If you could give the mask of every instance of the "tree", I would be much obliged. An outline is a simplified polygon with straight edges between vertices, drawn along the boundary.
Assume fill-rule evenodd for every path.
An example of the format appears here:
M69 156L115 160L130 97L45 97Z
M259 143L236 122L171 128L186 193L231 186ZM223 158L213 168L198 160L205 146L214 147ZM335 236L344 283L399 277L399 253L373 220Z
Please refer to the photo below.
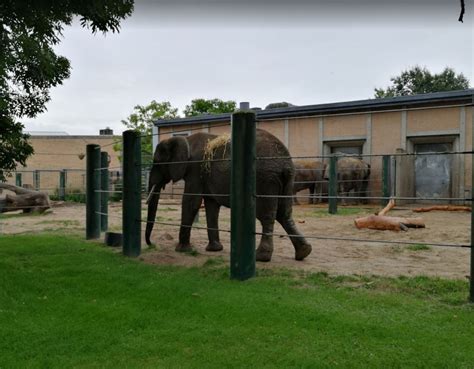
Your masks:
M141 142L141 146L142 154L145 156L143 162L147 163L151 162L151 155L153 154L152 141L152 130L154 121L158 119L172 119L177 117L178 109L173 107L170 102L157 102L153 100L147 106L135 105L133 113L129 115L127 119L121 121L127 129L135 130L143 135ZM119 152L122 150L122 146L121 142L117 142L114 146L114 150Z
M434 92L460 90L469 88L469 80L461 73L457 75L452 68L446 67L440 74L433 74L425 67L416 66L404 71L398 76L390 78L392 85L385 89L381 88L375 88L375 97L378 98L413 95Z
M198 99L193 99L190 105L186 105L184 112L185 117L195 116L205 114L209 114L230 113L236 110L236 101L224 101L216 98L214 99L204 99L200 98Z
M130 15L133 9L133 0L83 0L79 1L61 0L45 0L41 1L21 0L1 0L0 6L0 125L2 134L0 140L1 147L0 154L0 181L4 181L6 173L15 169L18 163L25 165L26 158L34 152L28 141L28 136L22 133L24 126L16 121L25 117L32 118L46 110L46 104L50 99L50 89L61 84L70 74L70 64L67 58L55 54L53 46L59 44L64 26L70 25L77 16L82 27L89 29L95 34L99 31L105 33L109 31L118 32L121 20Z

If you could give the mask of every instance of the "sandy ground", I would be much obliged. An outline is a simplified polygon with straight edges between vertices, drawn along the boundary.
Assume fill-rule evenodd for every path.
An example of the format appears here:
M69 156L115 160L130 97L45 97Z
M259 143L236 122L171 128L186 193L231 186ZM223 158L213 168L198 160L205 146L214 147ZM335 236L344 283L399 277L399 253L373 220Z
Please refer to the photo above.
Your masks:
M303 261L295 261L293 246L288 238L274 237L275 251L270 263L258 263L257 268L283 267L317 272L324 271L333 274L360 274L393 276L406 275L425 275L449 278L466 278L469 274L469 249L463 248L433 247L427 250L410 250L407 245L345 241L333 241L308 238L313 247L313 252ZM339 237L378 240L398 240L405 241L409 244L441 243L468 244L470 239L470 213L454 212L431 212L422 214L427 226L425 229L411 229L406 232L359 230L355 228L353 221L356 217L375 212L377 208L356 210L353 206L342 211L351 215L327 215L325 207L305 205L294 206L294 217L300 230L307 236ZM174 252L179 230L178 227L156 224L152 237L158 248L149 251L144 243L141 261L154 264L201 265L210 258L218 257L228 261L230 250L230 233L221 232L221 241L224 246L224 251L211 253L204 250L207 244L207 230L193 229L191 237L192 243L198 252L191 255ZM0 217L0 233L11 234L34 232L50 232L84 234L85 218L85 205L70 204L54 208L52 213L40 216L22 215L11 215ZM158 212L157 221L179 224L181 207L177 201L163 200ZM110 207L109 230L121 232L121 204L112 204ZM220 219L220 229L230 229L230 211L222 208ZM401 209L394 209L388 214L395 216L414 216L408 205ZM195 225L205 227L205 211L201 208L200 221ZM285 233L278 224L275 228L275 233ZM261 231L258 224L257 231Z

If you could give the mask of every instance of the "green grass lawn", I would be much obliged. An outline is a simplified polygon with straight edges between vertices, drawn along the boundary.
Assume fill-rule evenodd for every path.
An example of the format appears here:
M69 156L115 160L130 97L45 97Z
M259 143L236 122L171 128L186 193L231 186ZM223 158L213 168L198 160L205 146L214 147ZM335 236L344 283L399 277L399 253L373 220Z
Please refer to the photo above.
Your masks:
M125 258L98 244L60 235L0 236L0 368L330 368L474 368L474 308L467 302L468 282L423 278L331 277L323 273L313 274L281 270L260 272L257 278L244 282L229 281L227 266L219 259L213 259L201 268L158 267Z

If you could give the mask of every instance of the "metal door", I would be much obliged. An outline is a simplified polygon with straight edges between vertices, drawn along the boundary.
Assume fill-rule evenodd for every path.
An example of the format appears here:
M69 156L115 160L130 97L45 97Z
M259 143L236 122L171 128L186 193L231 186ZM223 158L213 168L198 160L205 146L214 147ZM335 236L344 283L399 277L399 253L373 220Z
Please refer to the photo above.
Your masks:
M435 154L433 155L420 155L415 157L415 185L416 197L433 198L447 198L451 197L452 159L452 155ZM452 151L452 143L430 143L428 144L415 144L415 153L442 152Z

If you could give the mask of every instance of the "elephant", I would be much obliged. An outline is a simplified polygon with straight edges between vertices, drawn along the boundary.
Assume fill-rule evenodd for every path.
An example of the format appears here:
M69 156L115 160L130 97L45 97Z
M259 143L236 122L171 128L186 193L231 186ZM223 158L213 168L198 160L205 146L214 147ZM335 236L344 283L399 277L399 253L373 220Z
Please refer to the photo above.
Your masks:
M148 209L145 236L147 244L151 245L150 238L154 223L161 191L167 183L183 179L185 183L182 205L181 223L176 251L192 251L190 240L191 226L203 200L205 208L209 242L205 251L219 251L223 249L219 238L218 219L221 206L230 207L230 180L231 166L230 159L231 147L229 134L220 136L199 132L186 137L175 136L160 142L155 149L153 165L149 175L148 192ZM273 232L275 219L280 223L288 235L294 247L296 260L303 260L311 253L312 247L298 230L292 217L292 192L295 170L288 151L282 142L265 130L256 129L256 157L279 157L276 159L256 160L256 195L273 195L282 197L256 197L256 216L262 226L262 236L256 252L256 260L264 262L270 261L273 253Z
M338 159L337 164L338 195L343 195L349 197L349 192L353 190L356 197L366 197L371 168L369 164L360 159L353 157L343 157ZM324 179L329 180L330 164L328 164L325 172Z
M310 191L309 204L316 203L315 194L321 195L322 193L325 168L325 164L319 161L308 161L300 160L298 161L294 161L295 169L296 173L295 174L294 187L293 185L294 204L298 204L298 201L295 195L298 192L307 189Z

